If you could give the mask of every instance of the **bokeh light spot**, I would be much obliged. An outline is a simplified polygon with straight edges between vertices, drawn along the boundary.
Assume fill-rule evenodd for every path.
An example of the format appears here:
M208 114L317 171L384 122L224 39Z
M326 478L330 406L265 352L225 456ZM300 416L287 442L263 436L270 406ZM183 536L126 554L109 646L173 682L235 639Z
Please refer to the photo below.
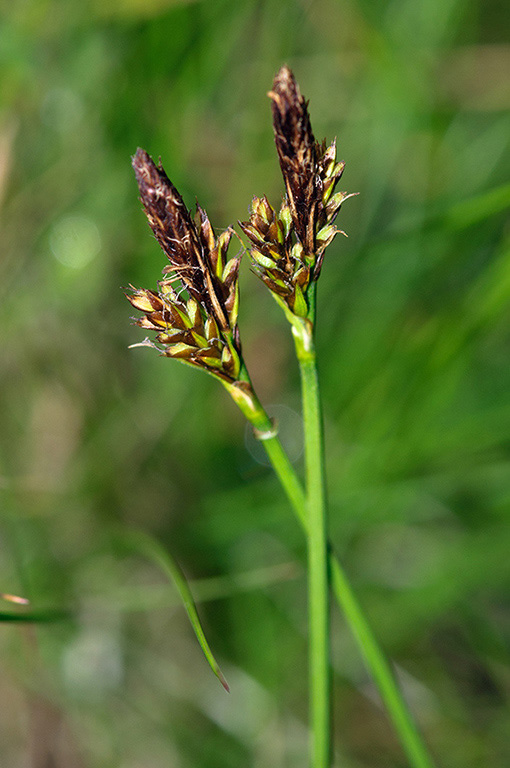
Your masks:
M61 218L54 225L50 235L50 246L55 258L65 266L75 269L81 269L88 265L99 252L101 247L101 240L99 232L94 222L84 216L70 215Z

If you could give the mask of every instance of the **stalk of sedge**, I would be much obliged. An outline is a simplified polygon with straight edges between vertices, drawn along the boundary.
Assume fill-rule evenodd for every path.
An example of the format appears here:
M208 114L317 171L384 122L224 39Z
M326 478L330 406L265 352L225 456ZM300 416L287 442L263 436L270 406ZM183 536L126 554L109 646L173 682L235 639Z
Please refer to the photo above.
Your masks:
M330 541L328 541L327 550L332 592L356 641L367 668L378 690L410 765L414 768L434 768L435 764L429 754L399 687L391 665L378 643ZM305 492L288 457L281 444L274 424L256 397L247 399L243 391L225 385L234 400L254 429L256 435L262 442L273 469L294 512L305 533L309 535L309 519Z
M138 150L133 161L141 197L151 228L169 260L164 279L158 283L158 290L131 288L126 295L130 303L144 315L134 321L138 326L156 333L156 343L147 339L141 344L156 348L165 356L175 358L216 378L223 384L254 428L266 451L291 505L309 538L311 534L310 502L278 439L274 426L256 397L243 361L237 320L239 303L238 274L240 256L227 259L227 250L232 234L230 228L216 239L206 213L199 206L197 220L193 220L180 195L168 178L161 165L157 166L143 150ZM413 768L433 768L396 684L391 669L377 645L340 565L328 544L328 556L334 594L343 610L382 695ZM309 354L312 322L306 315L309 310L303 290L293 290L292 305L280 295L278 299L292 323L299 358L299 345ZM329 737L327 729L316 725L315 754L322 754L325 761L329 760ZM292 223L292 209L282 205L280 223L270 222L280 233L286 226L290 237ZM296 279L295 284L304 286L311 274L317 274L317 260L312 273L309 265ZM334 174L330 150L324 149L324 167ZM262 211L261 220L267 225L269 205L264 198L259 204ZM322 724L328 707L323 681L321 685L323 710L319 717ZM323 669L327 669L327 649L323 643L320 659ZM319 587L321 600L328 599L324 580ZM320 259L320 249L332 234L326 234L316 247ZM313 463L316 449L310 442L309 453ZM321 546L324 552L325 537L322 525ZM316 407L315 422L320 424L320 412ZM318 482L308 474L309 487ZM317 442L321 428L315 427ZM322 561L319 568L326 573ZM305 419L307 406L304 398Z
M330 764L327 661L328 645L327 564L327 521L320 393L316 362L314 337L316 328L316 289L327 247L340 231L334 224L343 202L352 195L334 190L343 173L345 164L336 160L336 143L317 142L313 134L307 104L290 69L284 65L276 75L270 92L275 142L286 193L277 212L265 197L253 199L250 220L239 224L251 242L250 253L253 271L259 276L282 309L291 326L301 378L305 441L307 534L309 543L311 679L311 719L313 728L312 767L319 768ZM377 684L404 748L414 768L431 768L432 762L411 717L388 664L366 622L338 560L330 550L330 572L333 590L342 608Z

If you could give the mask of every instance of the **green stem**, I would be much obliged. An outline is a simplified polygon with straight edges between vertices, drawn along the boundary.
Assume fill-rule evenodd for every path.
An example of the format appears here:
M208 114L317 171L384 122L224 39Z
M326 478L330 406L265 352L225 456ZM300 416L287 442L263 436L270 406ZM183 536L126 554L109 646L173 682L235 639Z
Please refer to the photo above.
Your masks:
M329 643L329 594L327 517L325 491L322 419L319 388L313 339L310 332L305 344L299 335L295 336L297 354L300 368L305 440L305 454L308 522L309 631L310 655L310 716L313 736L311 758L312 768L327 768L331 762L331 709Z
M364 615L341 564L329 543L329 563L332 591L357 642L364 661L374 680L402 746L412 768L434 768L434 762L430 756L400 690L391 666L379 645ZM296 516L307 534L310 532L305 493L293 467L275 432L273 423L255 396L248 405L248 399L239 396L236 387L227 386L228 390L246 417L255 429L264 446L269 459Z
M366 665L372 675L384 704L392 721L401 744L412 768L434 768L435 764L417 728L412 715L403 697L390 664L378 643L365 617L343 569L336 555L330 550L329 562L331 571L332 589L357 642Z

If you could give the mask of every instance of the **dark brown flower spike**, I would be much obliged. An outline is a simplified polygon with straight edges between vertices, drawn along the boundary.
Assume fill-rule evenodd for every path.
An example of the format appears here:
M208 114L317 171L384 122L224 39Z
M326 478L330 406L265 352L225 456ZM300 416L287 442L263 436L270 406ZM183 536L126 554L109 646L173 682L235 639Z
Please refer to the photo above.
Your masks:
M344 162L336 163L336 141L328 146L325 141L320 144L316 141L312 130L306 102L290 69L284 65L275 77L272 90L268 94L271 99L275 141L287 195L277 214L265 198L253 198L249 222L239 222L252 244L250 253L254 270L276 297L295 316L306 317L309 310L307 295L310 285L319 277L326 248L340 231L333 224L343 200L351 196L344 192L334 193L334 189L343 172Z
M197 223L193 220L179 193L168 178L161 164L157 166L144 150L138 149L133 159L133 163L143 205L150 225L170 264L162 271L170 276L158 283L159 291L131 288L132 293L125 294L133 306L144 313L144 317L135 321L140 327L157 332L156 339L163 346L162 351L166 356L175 357L188 364L200 367L225 382L237 381L241 366L239 333L237 323L239 294L238 285L239 255L227 261L226 255L233 231L230 227L216 239L205 211L197 205ZM154 345L148 339L143 344ZM188 295L182 298L184 290Z
M299 87L291 71L287 66L283 66L274 79L273 88L268 94L272 101L273 126L276 146L287 193L287 198L297 236L307 253L313 253L315 244L314 239L315 210L317 201L316 176L315 140L312 130L306 103L301 94Z

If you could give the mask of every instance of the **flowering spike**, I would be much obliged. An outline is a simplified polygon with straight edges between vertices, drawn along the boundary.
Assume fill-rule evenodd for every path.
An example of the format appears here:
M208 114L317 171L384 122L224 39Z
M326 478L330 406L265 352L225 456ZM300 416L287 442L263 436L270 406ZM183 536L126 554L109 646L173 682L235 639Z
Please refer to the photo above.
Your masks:
M327 145L326 141L317 142L312 131L307 104L290 69L284 65L275 76L272 90L268 94L271 99L275 142L287 194L277 215L265 197L253 197L249 222L238 222L252 245L250 252L253 270L263 281L281 305L282 301L291 313L300 317L306 317L309 311L308 288L319 277L325 250L338 232L333 223L342 203L349 195L342 193L333 194L345 164L336 160L336 140Z
M272 101L273 126L276 146L287 193L288 200L296 233L306 250L310 252L314 251L314 231L316 200L316 166L315 147L316 143L312 130L306 103L302 96L298 85L291 71L287 66L283 66L274 78L273 88L268 94Z
M190 293L199 301L204 300L205 292L204 278L202 273L203 255L197 232L182 198L167 176L161 164L158 167L144 150L138 149L132 162L140 192L140 197L150 225L158 241L169 260L171 265Z
M143 205L150 225L170 263L163 271L172 275L159 282L159 291L131 288L126 295L131 304L145 315L135 323L148 330L158 331L157 339L163 346L163 354L201 368L229 384L236 383L242 365L237 325L239 256L227 261L226 257L233 230L229 228L216 239L206 212L197 203L197 223L193 220L180 195L167 176L161 164L157 166L144 150L138 149L133 159L133 163ZM174 283L181 283L181 291L174 289ZM183 290L187 292L187 298L179 298Z

